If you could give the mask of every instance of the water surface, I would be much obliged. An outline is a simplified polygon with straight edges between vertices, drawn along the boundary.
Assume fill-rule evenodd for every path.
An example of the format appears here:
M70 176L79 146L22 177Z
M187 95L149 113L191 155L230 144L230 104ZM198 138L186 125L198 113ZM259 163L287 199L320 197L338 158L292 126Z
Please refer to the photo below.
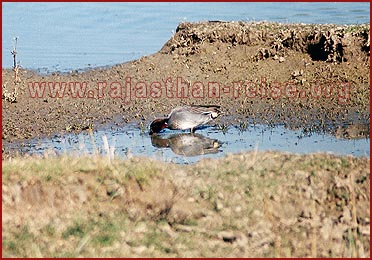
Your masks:
M134 125L128 125L124 127L110 127L90 133L86 131L79 134L56 135L53 138L27 141L22 144L15 143L6 147L10 150L14 149L22 154L37 154L42 155L46 153L59 154L72 154L81 155L98 153L116 158L127 158L144 155L164 161L185 164L193 163L203 158L217 158L225 155L255 150L262 151L280 151L304 154L319 152L325 152L339 155L370 156L369 138L349 140L337 138L328 134L310 133L305 133L299 130L295 131L287 129L283 126L270 127L262 125L250 125L243 131L236 127L231 127L223 131L212 126L201 128L194 135L186 131L176 131L166 130L160 134L151 136ZM104 138L109 146L105 146Z
M311 3L268 3L231 3L227 2L217 3L179 3L89 3L85 2L77 3L15 3L2 3L2 60L3 68L11 68L13 60L11 54L14 37L19 37L18 48L18 59L22 67L47 72L59 71L64 72L100 66L112 65L129 61L157 52L172 35L180 22L185 21L191 22L212 20L235 21L269 21L287 23L320 23L351 24L370 23L370 3L339 3L335 2Z

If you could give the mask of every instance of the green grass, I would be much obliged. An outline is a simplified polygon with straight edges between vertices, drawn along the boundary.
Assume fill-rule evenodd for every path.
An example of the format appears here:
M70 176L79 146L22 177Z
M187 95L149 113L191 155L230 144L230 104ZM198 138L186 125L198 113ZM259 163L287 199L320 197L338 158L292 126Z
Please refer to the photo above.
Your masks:
M81 238L85 235L88 230L87 231L87 226L81 221L77 222L76 222L72 225L67 228L62 234L62 238L65 239L69 238L71 236L76 236Z
M7 251L11 252L13 254L18 255L19 253L17 243L16 241L11 241L3 239L2 244L2 248L3 248Z
M98 230L98 234L92 239L92 242L98 246L107 246L112 245L112 243L118 239L118 234L120 230L124 230L122 226L117 221L121 219L119 217L114 219L114 221L108 218L91 224L95 225Z
M31 248L28 246L30 245L34 242L36 238L32 232L30 232L29 227L26 225L19 227L15 230L12 231L11 234L7 235L8 236L3 237L2 245L3 247L9 255L15 255L19 256L24 257L29 254L32 253Z

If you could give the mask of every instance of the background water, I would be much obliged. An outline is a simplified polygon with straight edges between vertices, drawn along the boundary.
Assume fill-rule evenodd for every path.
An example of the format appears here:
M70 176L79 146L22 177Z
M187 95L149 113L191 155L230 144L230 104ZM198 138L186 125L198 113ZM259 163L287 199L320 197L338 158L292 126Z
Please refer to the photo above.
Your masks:
M213 20L236 21L272 21L286 23L318 23L357 24L370 22L370 3L285 3L280 3L2 3L2 68L11 68L13 60L10 52L14 44L13 37L19 37L18 44L18 59L23 68L34 69L42 72L67 71L92 67L112 65L128 61L157 52L170 37L180 22L185 21L202 21Z

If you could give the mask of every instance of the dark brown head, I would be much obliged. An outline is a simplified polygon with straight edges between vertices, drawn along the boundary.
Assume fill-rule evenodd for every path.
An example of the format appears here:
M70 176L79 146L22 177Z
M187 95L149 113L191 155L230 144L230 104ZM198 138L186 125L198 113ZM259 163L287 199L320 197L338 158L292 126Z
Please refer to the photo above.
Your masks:
M150 126L150 130L149 134L151 135L155 133L158 133L169 125L167 123L168 119L166 118L159 118L161 119L156 119L152 122Z

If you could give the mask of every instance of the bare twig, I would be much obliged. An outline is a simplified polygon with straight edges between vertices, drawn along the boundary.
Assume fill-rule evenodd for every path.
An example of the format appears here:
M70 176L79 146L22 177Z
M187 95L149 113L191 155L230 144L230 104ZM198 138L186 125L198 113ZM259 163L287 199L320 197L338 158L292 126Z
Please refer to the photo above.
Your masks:
M15 37L14 40L15 40L15 44L12 52L11 52L13 56L13 68L15 69L17 67L16 58L17 50L16 52L17 45L18 37Z
M15 37L14 39L15 41L13 49L13 51L11 51L11 53L13 57L13 62L14 78L14 82L16 86L20 81L18 74L19 70L19 64L17 62L17 57L16 59L17 53L17 49L18 37Z

